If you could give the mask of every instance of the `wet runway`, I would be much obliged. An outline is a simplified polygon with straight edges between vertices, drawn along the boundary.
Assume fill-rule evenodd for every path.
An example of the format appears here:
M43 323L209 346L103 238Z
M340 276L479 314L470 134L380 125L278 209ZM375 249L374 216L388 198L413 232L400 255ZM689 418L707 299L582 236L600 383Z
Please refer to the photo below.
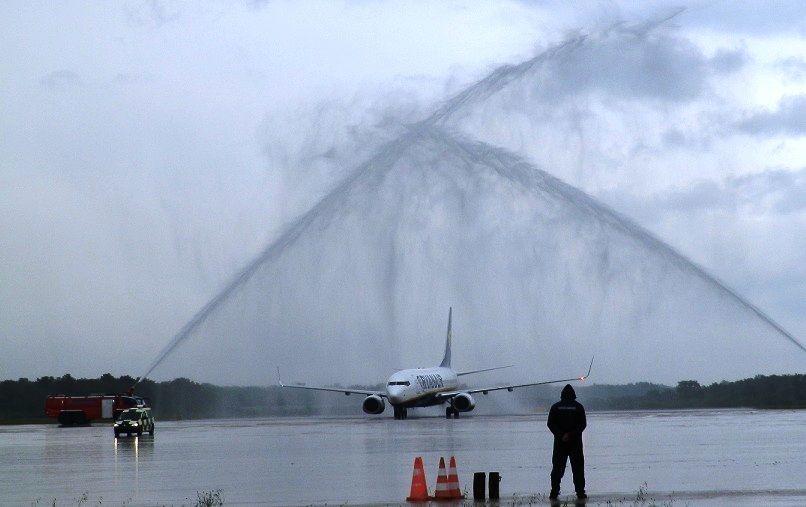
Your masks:
M452 421L424 412L403 422L381 417L188 421L158 421L155 437L114 439L110 424L73 428L38 425L0 427L0 503L11 505L51 504L55 497L58 505L99 505L196 505L197 493L219 490L226 505L384 504L402 502L409 491L414 456L424 457L429 486L433 490L439 456L456 455L462 489L471 494L473 471L497 471L502 474L501 493L508 505L515 502L546 504L552 442L542 414L515 416L469 416ZM637 497L679 505L806 505L806 411L716 411L622 412L589 414L589 427L585 434L587 480L591 506L619 500L622 505L633 505ZM573 493L569 467L562 493Z

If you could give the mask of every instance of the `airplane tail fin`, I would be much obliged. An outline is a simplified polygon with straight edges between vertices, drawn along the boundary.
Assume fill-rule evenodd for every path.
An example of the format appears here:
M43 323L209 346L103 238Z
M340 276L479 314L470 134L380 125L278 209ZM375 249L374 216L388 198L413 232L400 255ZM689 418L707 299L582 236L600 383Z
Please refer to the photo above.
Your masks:
M449 312L448 325L447 330L446 345L444 355L440 367L451 368L451 335L452 307L450 307Z

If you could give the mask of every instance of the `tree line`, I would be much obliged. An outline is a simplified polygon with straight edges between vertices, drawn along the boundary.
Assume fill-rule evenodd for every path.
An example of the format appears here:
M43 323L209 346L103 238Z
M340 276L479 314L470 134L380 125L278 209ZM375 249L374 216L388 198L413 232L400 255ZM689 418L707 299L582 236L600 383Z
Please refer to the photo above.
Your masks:
M185 419L325 415L355 415L361 413L362 396L351 396L345 400L344 395L281 388L277 386L261 387L220 386L179 378L161 382L146 380L137 385L136 395L149 398L157 419ZM724 408L741 407L771 409L777 408L806 409L806 375L760 375L755 377L732 382L724 381L704 386L693 380L683 380L675 386L647 383L620 385L592 385L575 387L579 398L589 410ZM45 398L51 394L77 395L126 393L137 379L127 375L116 377L107 373L96 379L75 378L68 374L61 377L44 376L32 381L26 378L0 381L0 423L49 421L44 415ZM531 412L544 410L558 398L561 386L538 386L518 390L513 394L524 409ZM381 385L371 386L352 386L363 389L381 389Z
M601 408L620 409L683 409L706 408L728 408L741 407L765 409L806 409L806 375L788 375L757 376L750 378L731 382L725 381L708 385L702 385L695 380L680 381L676 387L653 386L640 396L630 396L616 395L603 400Z

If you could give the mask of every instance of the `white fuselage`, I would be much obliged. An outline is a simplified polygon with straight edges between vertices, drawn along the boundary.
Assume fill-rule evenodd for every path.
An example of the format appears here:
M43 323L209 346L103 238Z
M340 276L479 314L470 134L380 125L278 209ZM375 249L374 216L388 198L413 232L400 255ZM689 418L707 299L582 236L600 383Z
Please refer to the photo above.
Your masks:
M443 399L436 398L437 393L455 391L458 387L458 377L454 370L444 367L435 367L433 368L423 368L400 370L389 377L386 387L386 393L389 403L395 406L409 407L418 406L428 406L443 403Z

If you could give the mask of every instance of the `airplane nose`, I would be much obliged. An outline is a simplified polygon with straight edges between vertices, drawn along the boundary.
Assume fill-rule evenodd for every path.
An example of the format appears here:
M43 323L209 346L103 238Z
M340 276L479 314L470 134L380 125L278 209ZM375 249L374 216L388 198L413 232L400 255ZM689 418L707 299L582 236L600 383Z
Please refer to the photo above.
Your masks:
M387 396L390 403L394 404L398 404L404 401L402 394L403 394L399 388L391 388L387 390Z

